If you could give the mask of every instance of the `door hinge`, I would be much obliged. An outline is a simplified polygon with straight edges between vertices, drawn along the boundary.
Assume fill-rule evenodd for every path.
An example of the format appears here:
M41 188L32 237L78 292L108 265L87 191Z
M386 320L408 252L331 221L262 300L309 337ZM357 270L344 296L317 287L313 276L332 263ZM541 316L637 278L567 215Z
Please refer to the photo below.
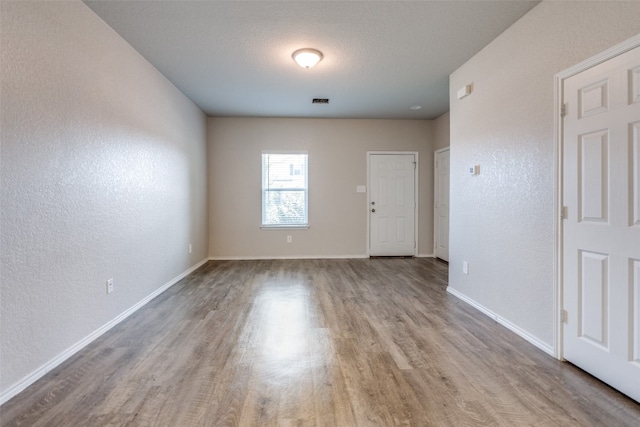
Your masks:
M567 104L562 104L560 108L560 113L561 117L565 117L567 113Z
M560 321L563 323L567 323L568 321L568 313L566 310L562 309L560 313Z
M560 216L561 219L567 219L568 217L568 208L567 206L563 206L561 209Z

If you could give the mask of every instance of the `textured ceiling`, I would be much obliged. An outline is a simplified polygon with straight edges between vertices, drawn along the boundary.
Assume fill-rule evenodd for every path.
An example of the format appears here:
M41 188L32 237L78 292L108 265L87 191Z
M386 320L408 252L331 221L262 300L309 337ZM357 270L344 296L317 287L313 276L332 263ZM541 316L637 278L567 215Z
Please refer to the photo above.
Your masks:
M239 116L432 119L448 110L448 76L539 2L537 1L283 1L130 1L84 0L87 5L210 116ZM306 46L323 51L324 59L315 67L305 71L291 59L292 52ZM331 98L328 105L311 105L312 98ZM412 105L422 105L422 110L409 110Z

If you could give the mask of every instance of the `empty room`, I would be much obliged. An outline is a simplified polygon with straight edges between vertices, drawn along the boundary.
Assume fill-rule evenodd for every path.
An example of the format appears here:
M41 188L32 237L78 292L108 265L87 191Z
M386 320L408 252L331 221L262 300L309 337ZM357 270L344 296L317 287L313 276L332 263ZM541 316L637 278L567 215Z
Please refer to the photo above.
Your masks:
M0 426L640 426L640 1L485 0L399 1L218 1L0 0Z

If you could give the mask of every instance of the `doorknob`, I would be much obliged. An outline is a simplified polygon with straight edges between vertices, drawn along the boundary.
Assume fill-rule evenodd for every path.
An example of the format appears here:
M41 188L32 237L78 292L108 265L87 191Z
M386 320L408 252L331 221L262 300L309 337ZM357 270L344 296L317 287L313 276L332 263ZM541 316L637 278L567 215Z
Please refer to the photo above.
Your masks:
M375 201L374 203L372 200L371 205L375 205Z
M375 213L375 209L371 209L371 212L374 213Z

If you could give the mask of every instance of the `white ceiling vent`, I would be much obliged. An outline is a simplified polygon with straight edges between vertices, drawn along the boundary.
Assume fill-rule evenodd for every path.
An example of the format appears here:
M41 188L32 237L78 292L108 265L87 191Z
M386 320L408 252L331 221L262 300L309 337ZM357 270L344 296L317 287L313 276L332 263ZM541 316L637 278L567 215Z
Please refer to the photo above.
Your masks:
M312 100L312 104L329 104L329 99L327 98L315 98Z

